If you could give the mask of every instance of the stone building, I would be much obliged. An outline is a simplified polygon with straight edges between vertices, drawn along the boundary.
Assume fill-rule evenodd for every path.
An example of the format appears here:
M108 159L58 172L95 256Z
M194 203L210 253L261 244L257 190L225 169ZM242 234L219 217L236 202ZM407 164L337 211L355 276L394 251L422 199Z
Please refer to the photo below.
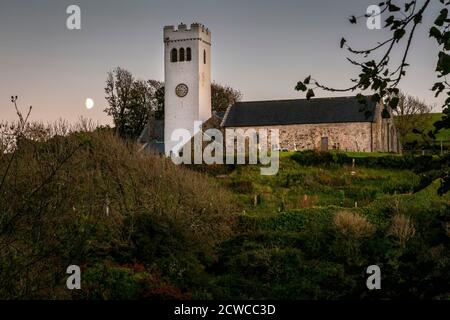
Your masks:
M211 32L201 24L195 23L188 28L185 24L180 24L177 29L173 26L166 26L163 31L165 75L165 116L163 121L154 122L150 131L147 125L139 139L144 149L169 155L173 152L179 153L181 148L173 136L181 129L189 132L189 138L196 132L205 129L205 125L217 127L223 130L228 128L279 129L279 146L270 146L284 150L303 150L307 149L326 150L338 149L348 151L375 152L373 151L400 152L400 147L392 117L382 117L382 107L368 100L366 105L361 105L355 97L322 98L290 100L241 102L229 107L225 114L212 113L211 106Z
M228 108L221 125L225 128L258 129L279 129L279 146L272 146L284 150L318 150L325 151L336 149L347 151L372 152L376 151L391 152L400 152L400 146L395 127L391 117L387 118L382 118L382 106L374 103L367 99L365 105L359 103L355 97L337 97L333 98L324 98L288 100L240 102Z
M164 135L166 138L164 142L165 154L169 155L176 143L170 139L173 131L177 129L184 129L189 130L192 135L194 121L205 121L211 118L211 32L201 24L193 23L189 28L184 24L180 24L176 30L174 26L168 26L164 27L163 35L165 63L165 86Z

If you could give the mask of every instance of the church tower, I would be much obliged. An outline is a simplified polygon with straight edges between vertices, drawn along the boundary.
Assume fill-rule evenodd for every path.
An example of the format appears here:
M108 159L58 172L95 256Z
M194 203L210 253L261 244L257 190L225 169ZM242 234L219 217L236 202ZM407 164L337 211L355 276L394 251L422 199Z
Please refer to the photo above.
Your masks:
M172 150L179 142L175 141L171 141L172 132L177 129L187 129L193 135L195 121L207 121L211 116L211 36L210 31L200 24L194 23L189 28L184 24L180 24L176 30L174 26L164 26L165 67L165 96L164 133L165 153L168 157L172 151L177 152L180 150Z

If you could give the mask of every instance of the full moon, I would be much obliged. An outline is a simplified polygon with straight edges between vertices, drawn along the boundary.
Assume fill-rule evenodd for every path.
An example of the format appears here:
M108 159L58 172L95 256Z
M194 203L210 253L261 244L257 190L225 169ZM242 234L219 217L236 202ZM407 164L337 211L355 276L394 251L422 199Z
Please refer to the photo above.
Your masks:
M94 103L93 99L89 98L87 98L85 102L85 105L87 109L92 109L94 107Z

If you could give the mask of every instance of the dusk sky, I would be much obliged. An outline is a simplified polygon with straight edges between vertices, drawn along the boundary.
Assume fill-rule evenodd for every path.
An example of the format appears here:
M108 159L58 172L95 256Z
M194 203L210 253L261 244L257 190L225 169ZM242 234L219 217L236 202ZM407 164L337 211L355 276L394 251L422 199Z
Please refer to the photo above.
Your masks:
M338 48L342 36L360 49L386 38L386 31L366 29L365 22L354 26L348 22L348 16L364 14L368 5L379 3L372 0L280 0L276 1L256 0L170 0L85 0L81 1L51 0L0 0L0 120L14 120L14 110L10 102L10 95L19 95L19 103L23 110L33 104L32 120L54 121L61 117L74 123L80 116L91 118L98 123L110 123L111 119L103 112L106 105L104 89L107 72L118 66L128 69L138 78L164 80L162 31L164 25L198 22L202 23L212 31L212 78L217 82L230 85L243 93L245 100L258 100L304 98L304 95L294 90L295 83L310 74L325 84L338 87L347 87L358 70L346 61L347 52ZM437 59L436 41L428 38L428 25L437 15L438 9L433 7L432 15L425 18L413 43L413 48L408 61L411 65L400 89L440 106L444 97L436 100L430 89L436 79L434 71ZM81 30L67 30L66 25L66 9L71 3L81 7ZM95 107L88 111L83 103L89 97L95 101ZM331 96L339 94L317 91L316 96Z

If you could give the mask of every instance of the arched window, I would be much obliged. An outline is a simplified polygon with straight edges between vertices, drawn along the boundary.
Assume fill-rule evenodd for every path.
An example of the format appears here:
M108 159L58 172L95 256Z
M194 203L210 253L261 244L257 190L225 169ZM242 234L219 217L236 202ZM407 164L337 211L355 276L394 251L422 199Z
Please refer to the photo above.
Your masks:
M179 60L180 62L185 61L185 52L184 48L181 48L179 51Z
M188 47L186 50L186 61L191 61L191 48Z
M204 50L203 55L204 64L206 64L206 50Z
M171 51L171 62L177 62L177 49L173 48Z

